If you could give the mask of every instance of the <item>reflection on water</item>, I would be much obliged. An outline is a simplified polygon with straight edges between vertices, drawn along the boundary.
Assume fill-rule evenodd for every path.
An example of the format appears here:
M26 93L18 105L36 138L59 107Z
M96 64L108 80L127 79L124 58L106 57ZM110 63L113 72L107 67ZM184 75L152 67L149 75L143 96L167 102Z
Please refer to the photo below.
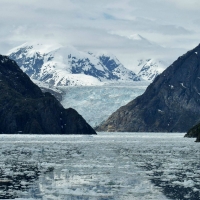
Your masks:
M22 199L63 200L86 200L139 199L179 199L192 199L196 200L200 193L200 172L198 156L199 156L199 144L195 143L193 139L189 139L183 138L183 134L122 133L101 133L97 136L50 136L26 135L22 136L18 135L2 135L0 142L0 199L9 199L18 198Z

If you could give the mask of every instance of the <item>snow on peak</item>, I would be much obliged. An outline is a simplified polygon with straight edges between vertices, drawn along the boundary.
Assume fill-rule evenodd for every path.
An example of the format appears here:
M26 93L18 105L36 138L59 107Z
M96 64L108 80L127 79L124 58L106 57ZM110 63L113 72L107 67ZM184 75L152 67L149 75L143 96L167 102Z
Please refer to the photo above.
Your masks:
M48 52L53 51L62 47L63 46L57 43L46 44L38 42L27 42L23 44L10 50L9 51L7 54L10 55L11 53L19 51L21 49L25 49L30 51L31 53L31 50L35 52L40 52L42 54Z
M126 69L115 56L109 53L102 53L96 54L89 52L78 51L75 47L71 46L64 46L57 44L43 44L34 42L32 43L26 43L9 51L9 57L17 62L21 69L29 75L33 79L45 82L55 86L60 85L98 85L98 83L110 81L139 81L140 79L135 73L130 70Z
M167 65L167 64L162 61L154 59L143 59L139 60L139 61L138 65L141 69L138 74L139 77L147 81L152 81L160 74L166 69Z

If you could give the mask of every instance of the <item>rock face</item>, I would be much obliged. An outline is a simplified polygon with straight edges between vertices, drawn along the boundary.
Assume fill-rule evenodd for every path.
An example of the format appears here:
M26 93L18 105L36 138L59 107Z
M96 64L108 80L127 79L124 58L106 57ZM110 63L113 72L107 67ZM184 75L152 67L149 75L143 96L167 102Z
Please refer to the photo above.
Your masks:
M200 45L188 52L179 58L161 74L157 76L153 83L149 85L144 94L138 97L126 105L120 108L98 127L95 130L100 131L144 132L185 132L187 131L196 124L200 122Z
M200 142L200 134L199 132L197 138L196 142Z
M96 55L92 53L83 52L78 50L71 46L63 47L57 44L48 44L30 43L26 43L9 51L9 56L11 59L16 61L23 71L27 74L33 79L47 83L53 86L67 86L98 85L103 82L116 81L139 81L141 80L135 73L130 70L126 69L115 56L111 55L103 54Z
M42 93L39 87L35 85L25 73L23 73L16 63L5 56L0 56L0 123L0 133L11 134L15 133L28 134L92 134L96 134L95 132L77 112L71 108L67 109L63 108L56 98L49 93Z
M196 137L197 138L196 142L200 142L200 123L194 126L194 127L189 130L185 136L186 137Z

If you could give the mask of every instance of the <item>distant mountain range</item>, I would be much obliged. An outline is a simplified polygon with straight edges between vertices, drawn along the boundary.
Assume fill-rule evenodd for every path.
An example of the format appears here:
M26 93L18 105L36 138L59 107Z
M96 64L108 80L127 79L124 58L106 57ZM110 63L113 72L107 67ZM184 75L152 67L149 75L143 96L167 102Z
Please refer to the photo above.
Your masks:
M26 74L34 80L40 81L48 84L51 86L83 86L100 85L105 82L116 82L114 81L122 82L139 81L144 80L152 82L158 74L160 74L167 66L167 64L157 59L142 59L138 61L138 65L137 67L141 68L140 72L137 74L130 70L124 67L123 65L114 55L106 53L100 53L96 54L89 52L78 51L77 49L71 46L64 47L58 44L44 44L34 42L30 43L26 43L22 45L10 50L8 54L9 57L17 62L17 63Z
M106 54L103 53L96 55L90 52L82 52L78 50L71 46L63 47L57 44L46 45L37 43L30 44L26 43L9 51L9 57L16 61L23 71L25 72L33 79L47 83L54 86L65 86L88 85L99 85L103 82L116 81L138 81L143 80L136 75L132 70L126 69L114 55Z

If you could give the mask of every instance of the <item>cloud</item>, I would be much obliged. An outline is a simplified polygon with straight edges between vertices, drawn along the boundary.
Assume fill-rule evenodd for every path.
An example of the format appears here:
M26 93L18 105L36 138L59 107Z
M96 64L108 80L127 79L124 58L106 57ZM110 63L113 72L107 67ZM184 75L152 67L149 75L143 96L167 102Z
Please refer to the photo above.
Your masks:
M172 59L179 54L199 43L199 31L200 33L198 14L199 2L194 0L178 0L174 1L170 0L144 0L140 1L136 0L103 0L99 1L89 0L53 0L49 1L45 0L1 0L0 3L0 50L3 54L10 48L25 42L33 40L50 41L57 42L65 45L69 44L74 46L81 50L90 51L100 51L105 50L117 55L124 64L129 68L133 68L135 61L140 57L157 57L166 57L167 54ZM139 34L147 41L135 41L130 35Z
M179 8L186 10L200 10L200 1L198 0L188 0L190 1L186 0L165 0L167 1L172 4L173 4Z

